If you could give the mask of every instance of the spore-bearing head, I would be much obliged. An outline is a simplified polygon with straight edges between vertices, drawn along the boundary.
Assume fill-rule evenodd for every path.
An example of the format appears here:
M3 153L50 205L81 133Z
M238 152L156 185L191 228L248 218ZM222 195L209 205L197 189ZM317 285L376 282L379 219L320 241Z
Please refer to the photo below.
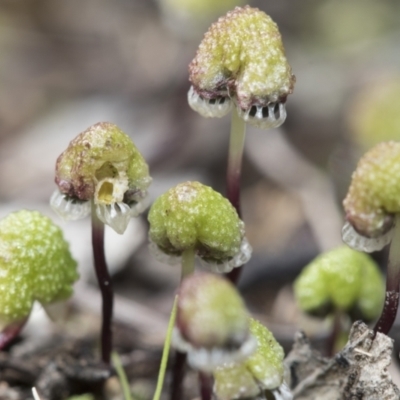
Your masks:
M276 25L269 16L258 9L247 7L237 7L212 25L200 45L195 57L189 66L189 78L192 84L189 94L189 104L197 111L206 116L224 116L221 112L213 112L207 110L219 108L210 106L226 104L228 98L234 102L240 115L248 122L259 127L266 128L279 126L286 118L285 104L287 96L293 91L295 80L285 56L280 34ZM229 112L229 106L223 106L224 112ZM198 106L201 101L202 107Z
M366 153L360 160L355 171L346 197L343 202L347 223L343 229L343 240L350 246L356 249L366 251L374 251L379 250L389 243L393 234L395 217L400 211L400 143L391 141L380 143Z
M65 219L77 219L85 217L90 211L90 201L94 203L97 215L101 221L109 225L118 233L124 232L131 217L143 211L147 189L151 182L148 167L144 159L130 138L114 124L104 122L93 125L70 142L69 147L57 158L55 179L58 189L51 199L51 204L57 213Z

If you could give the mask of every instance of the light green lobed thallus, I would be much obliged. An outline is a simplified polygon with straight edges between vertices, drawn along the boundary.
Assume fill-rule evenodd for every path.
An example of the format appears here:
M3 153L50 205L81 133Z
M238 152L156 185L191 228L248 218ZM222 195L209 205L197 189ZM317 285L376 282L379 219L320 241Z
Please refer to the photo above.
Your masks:
M244 303L241 297L233 285L228 281L220 276L209 273L195 273L183 281L179 290L179 296L177 314L177 325L183 337L195 348L232 348L239 347L247 338L249 334L249 316Z
M215 383L214 390L219 400L227 400L243 398L250 398L258 395L261 390L270 390L277 389L283 382L284 367L283 363L284 355L283 349L275 339L270 331L259 322L250 318L250 331L257 341L257 348L255 352L244 361L240 363L230 363L217 368L214 372Z
M239 252L242 239L244 235L244 225L238 216L236 211L227 199L211 188L198 182L185 182L169 190L158 198L151 207L148 218L150 223L149 237L164 253L172 255L180 255L187 249L194 248L200 257L209 262L223 262L230 259Z
M61 192L81 200L91 200L94 196L97 183L105 178L114 179L117 184L125 185L124 190L146 190L150 182L148 166L140 153L130 138L114 124L103 122L92 126L72 140L66 150L59 156L56 166L56 182ZM104 195L103 201L107 202Z
M383 234L391 227L393 220L392 214L400 212L400 143L391 141L378 144L364 155L360 160L354 173L348 193L343 203L347 219L360 234L367 237L377 237Z
M328 305L332 305L334 309L341 310L345 312L357 307L364 319L371 320L377 317L382 309L385 292L383 277L377 265L368 255L351 249L346 246L342 246L319 256L306 266L294 284L295 296L302 311L318 314L318 311L326 309Z
M75 260L71 257L68 244L64 239L61 230L48 218L35 211L27 211L23 210L11 214L0 221L0 323L3 327L8 324L28 316L34 301L38 301L43 305L66 299L72 294L72 285L78 278Z
M295 80L290 67L286 59L280 33L277 26L268 15L257 9L247 6L236 8L211 26L200 45L196 55L189 67L190 79L196 91L204 95L208 92L209 98L219 90L229 90L230 97L235 97L238 104L242 109L247 109L253 104L266 104L284 99L292 92Z

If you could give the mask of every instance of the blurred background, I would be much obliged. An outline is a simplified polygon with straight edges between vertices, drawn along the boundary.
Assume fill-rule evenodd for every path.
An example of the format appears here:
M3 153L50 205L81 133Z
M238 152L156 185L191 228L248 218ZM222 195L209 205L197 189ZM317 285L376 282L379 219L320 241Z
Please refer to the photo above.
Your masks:
M0 5L0 216L22 207L39 209L61 224L79 262L84 285L92 283L89 220L64 223L49 210L48 201L54 189L54 161L77 134L98 121L112 121L130 135L149 163L153 180L151 195L153 199L175 184L188 180L199 180L224 193L230 118L203 119L188 107L186 96L189 86L187 68L205 31L218 17L242 2L237 0L192 1L176 0L1 0ZM261 0L248 3L268 13L280 27L287 56L297 80L294 91L287 101L287 119L282 128L268 131L248 127L242 184L243 217L254 254L241 279L241 288L251 309L269 323L280 339L289 343L296 328L305 324L292 299L290 284L303 266L319 253L341 244L340 231L343 221L341 203L347 190L351 174L361 154L379 141L400 138L400 3L395 0L326 0L281 1ZM153 332L156 343L162 336L180 271L152 260L147 248L147 220L143 217L133 222L123 238L108 232L108 256L117 292L116 321L146 333ZM77 289L74 306L97 315L99 306L95 286L87 286L94 292ZM321 327L306 323L309 332L319 332Z

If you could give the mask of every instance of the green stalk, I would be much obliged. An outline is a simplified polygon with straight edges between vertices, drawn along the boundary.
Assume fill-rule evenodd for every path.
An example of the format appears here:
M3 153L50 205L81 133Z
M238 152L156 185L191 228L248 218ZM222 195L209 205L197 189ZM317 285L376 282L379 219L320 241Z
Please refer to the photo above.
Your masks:
M186 249L182 254L181 276L181 281L182 283L183 279L193 273L195 264L195 251L194 246L190 248Z
M120 381L122 388L124 399L125 400L132 400L132 398L129 383L126 375L121 363L120 357L119 357L118 353L114 352L112 352L112 363L116 371Z
M176 318L177 310L178 295L176 295L174 300L173 307L171 312L166 336L165 340L164 345L160 367L157 383L156 390L154 395L153 400L158 400L160 399L167 366L168 359L170 348L173 328L174 328Z
M390 247L388 264L386 282L386 290L384 306L380 317L374 328L375 335L378 332L388 334L395 320L398 308L399 302L400 278L400 214L396 214L395 220L394 233Z

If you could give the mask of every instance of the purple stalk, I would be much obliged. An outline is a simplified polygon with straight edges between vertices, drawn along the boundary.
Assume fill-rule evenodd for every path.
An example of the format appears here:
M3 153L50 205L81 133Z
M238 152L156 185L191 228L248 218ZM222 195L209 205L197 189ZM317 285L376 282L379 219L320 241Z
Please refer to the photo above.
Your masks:
M229 159L228 163L227 180L227 197L228 199L236 210L240 218L241 217L240 194L241 165L241 159L240 162L235 163L233 162L237 160L234 160Z
M400 215L396 215L395 230L393 238L390 247L386 281L386 290L384 306L381 315L374 328L374 333L380 332L378 333L388 334L395 320L397 313L399 302L400 278Z
M327 353L328 357L332 357L335 355L337 348L337 343L340 336L343 330L342 327L342 315L340 310L335 310L333 318L333 324L331 333L328 338L327 345Z
M227 172L227 197L237 212L239 217L241 217L240 196L240 184L244 144L246 128L246 124L244 120L240 118L235 107L232 112L232 116L230 137ZM234 269L230 272L225 275L232 283L236 284L240 276L242 267Z
M182 391L183 381L185 376L186 366L186 362L187 354L177 351L175 355L175 359L173 369L173 374L171 390L171 400L182 400ZM184 278L190 275L194 272L195 264L195 248L189 248L184 251L182 255L181 276L181 283Z
M102 361L109 365L111 356L112 344L112 327L113 301L113 291L111 279L108 270L105 258L104 247L104 225L97 217L93 203L92 206L92 242L94 261L95 270L102 298L102 316L101 345Z
M6 348L19 334L25 325L29 317L30 316L27 317L12 323L5 327L3 331L1 332L0 333L0 350L2 350Z
M231 129L230 136L227 173L227 197L241 218L240 197L240 183L242 164L246 126L245 121L240 118L235 107L232 112Z
M175 355L173 370L173 374L172 383L171 387L170 400L181 400L183 396L182 395L183 380L184 380L186 365L186 353L184 353L177 351Z
M210 400L212 399L213 387L213 380L212 376L208 374L203 372L199 372L199 378L200 390L201 400Z

